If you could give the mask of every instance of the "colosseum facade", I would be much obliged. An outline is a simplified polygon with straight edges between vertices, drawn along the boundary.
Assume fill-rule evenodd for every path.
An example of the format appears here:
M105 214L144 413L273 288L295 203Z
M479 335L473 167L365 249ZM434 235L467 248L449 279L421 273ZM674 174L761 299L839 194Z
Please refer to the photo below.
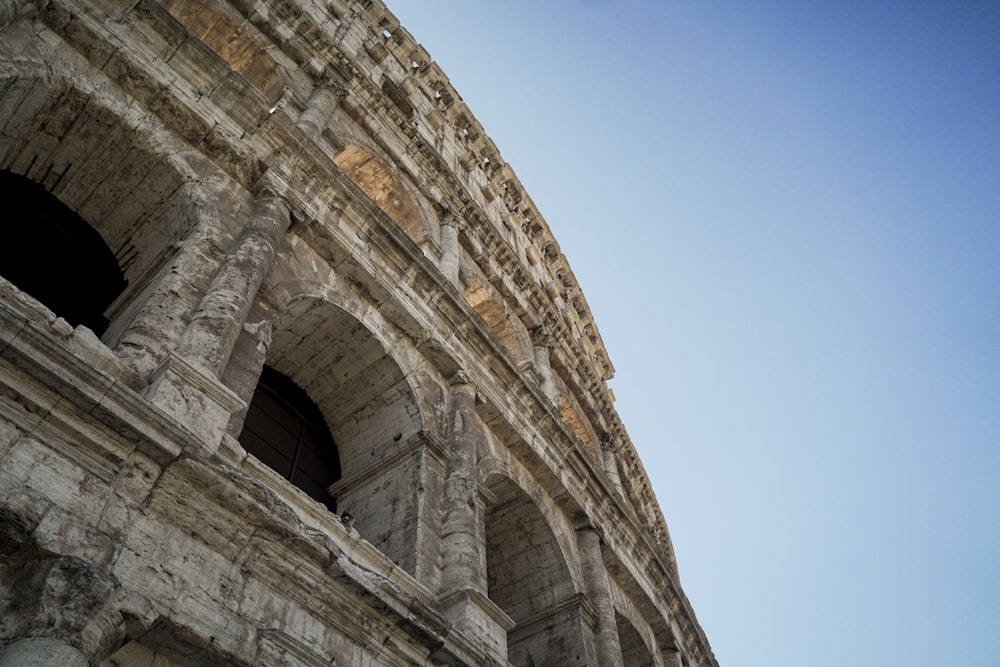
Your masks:
M0 0L0 175L5 201L0 298L0 665L87 666L562 665L709 667L717 664L679 581L667 527L607 387L613 366L565 255L518 178L434 60L378 0Z

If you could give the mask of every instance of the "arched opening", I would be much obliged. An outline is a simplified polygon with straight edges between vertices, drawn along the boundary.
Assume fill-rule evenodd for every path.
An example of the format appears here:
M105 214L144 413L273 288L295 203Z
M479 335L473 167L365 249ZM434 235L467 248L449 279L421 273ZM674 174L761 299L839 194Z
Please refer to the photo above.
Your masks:
M616 614L616 622L620 645L622 650L624 667L652 667L656 664L646 644L632 623L620 614Z
M320 410L304 391L291 380L268 366L265 366L248 409L239 441L247 451L332 511L337 511L336 501L328 489L341 475L339 456L336 446Z
M6 170L0 170L0 191L6 195L7 207L4 241L0 246L0 275L74 325L84 325L100 336L109 327L105 311L125 289L127 282L117 260L99 233L77 214L39 184Z
M422 577L436 566L420 545L433 531L433 513L422 510L423 490L439 482L443 469L427 452L419 406L407 377L389 350L368 325L339 306L319 298L300 296L282 305L265 363L307 395L336 446L340 468L330 490L339 512L350 514L357 532L408 573Z
M487 508L485 519L488 597L516 623L508 633L508 661L516 667L531 665L587 665L587 657L582 632L581 601L575 590L567 565L549 523L530 497L508 478L497 476L490 481L488 488L497 499Z
M391 219L413 240L419 243L424 240L426 233L419 210L413 200L400 182L390 170L372 155L358 146L353 144L348 146L334 157L335 164Z
M487 288L478 282L474 282L465 289L464 294L467 302L472 306L494 333L500 341L511 353L518 364L527 366L531 357L531 352L525 341L526 331L520 336L515 324L516 318L509 314L501 303L490 292Z
M92 305L92 310L102 314L89 328L103 329L105 316L110 321L100 338L123 360L144 375L153 369L186 325L186 301L200 276L191 271L171 271L171 263L185 252L179 244L202 219L196 201L205 201L202 186L193 176L192 160L200 160L126 97L106 96L102 81L81 75L69 82L53 72L77 72L76 65L64 62L68 54L35 39L23 60L1 62L8 75L0 78L0 121L8 148L0 167L29 180L4 183L9 208L20 206L19 200L39 198L29 193L46 191L96 231L114 258L107 262L105 253L97 261L113 273L112 261L125 276L116 288L109 288L100 305ZM51 276L59 274L73 277L58 286L56 298L73 304L92 302L107 282L91 269L82 271L43 255L34 264ZM13 234L29 231L21 213L4 215L6 251L22 253L11 240ZM49 297L40 299L73 323L73 316ZM70 290L78 288L87 293L77 299ZM79 254L73 251L68 261L75 261ZM44 248L53 239L45 238Z
M563 391L558 394L558 403L563 423L569 427L579 439L585 450L590 456L593 461L603 464L598 455L595 443L595 438L591 437L589 425L582 418L575 399L568 398L567 392Z

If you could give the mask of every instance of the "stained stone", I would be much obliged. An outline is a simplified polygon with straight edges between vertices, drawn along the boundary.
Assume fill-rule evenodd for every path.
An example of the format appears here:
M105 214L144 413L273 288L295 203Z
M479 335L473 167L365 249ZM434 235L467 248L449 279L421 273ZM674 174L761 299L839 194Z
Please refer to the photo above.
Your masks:
M3 227L14 252L0 264L0 286L0 665L92 666L659 665L715 667L715 657L681 588L666 525L607 384L615 373L589 307L544 218L447 76L379 0L161 0L0 0L0 162L27 207ZM54 233L42 243L18 234L38 211L58 210L53 229L68 230L74 215L93 231L94 269L70 276L52 259L72 235ZM89 297L36 296L51 279L87 283L99 270L120 276L124 290L107 303ZM81 308L109 326L98 335L70 316Z

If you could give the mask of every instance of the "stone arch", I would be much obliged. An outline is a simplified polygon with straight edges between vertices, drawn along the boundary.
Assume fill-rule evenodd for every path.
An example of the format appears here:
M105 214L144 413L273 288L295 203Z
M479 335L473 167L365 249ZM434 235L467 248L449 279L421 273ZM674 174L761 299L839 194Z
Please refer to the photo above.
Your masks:
M84 220L39 184L8 171L0 170L0 193L19 193L9 201L8 216L16 222L4 230L5 243L0 244L0 275L47 306L74 326L85 325L100 337L107 328L106 310L125 288L126 282L117 260L100 235ZM66 280L66 276L88 276L88 281Z
M530 368L532 356L526 330L522 331L523 325L519 328L520 321L510 315L506 310L503 304L497 300L483 284L473 281L465 288L464 295L467 301L476 311L514 358L519 368Z
M655 667L656 663L650 650L637 628L627 619L620 614L616 614L616 622L619 641L622 652L624 667Z
M304 297L293 300L282 309L267 356L271 366L296 382L320 406L345 459L344 474L349 474L365 464L383 456L403 439L411 437L422 430L421 416L407 377L387 348L366 324L345 310L327 301Z
M615 611L620 643L627 665L676 665L669 659L678 652L675 634L669 618L650 597L620 559L615 557L609 565L610 591Z
M339 452L322 412L305 391L291 380L269 366L265 366L249 403L238 440L245 449L287 480L335 513L336 501L329 491L330 487L341 478Z
M102 94L108 83L73 59L36 39L25 38L16 30L6 30L5 38L22 41L21 60L2 62L7 73L0 78L0 168L33 182L85 221L111 250L128 286L105 312L110 325L103 338L110 345L116 345L140 311L158 299L153 284L162 277L181 240L190 236L204 216L193 214L199 202L212 201L196 178L186 150L154 120L123 100ZM163 322L156 332L150 332L148 346L162 351L181 331L186 321L181 317ZM165 289L178 300L188 288ZM189 283L197 278L189 273L178 281ZM55 69L66 73L63 77L52 74Z
M407 384L411 396L415 402L413 420L413 428L419 431L433 432L439 435L440 427L433 419L440 400L440 396L429 396L417 379L427 370L418 360L401 348L398 340L388 333L390 328L380 315L377 309L372 309L362 300L351 295L346 282L330 285L310 279L291 279L282 281L269 289L268 296L276 305L276 310L284 315L297 301L322 302L335 312L341 312L354 319L391 355ZM280 322L275 322L275 331L279 330Z
M427 240L428 230L420 210L402 182L386 165L368 151L357 144L351 143L334 156L334 162L369 198L413 240L418 244Z
M484 514L488 597L514 621L515 625L507 634L508 661L513 665L588 665L586 644L583 633L584 617L582 598L576 591L570 568L550 523L534 500L509 475L491 474L485 480L492 499Z
M576 435L593 462L603 465L599 451L598 440L589 422L582 415L582 411L575 397L570 394L563 385L558 393L558 405L563 423Z
M258 43L248 22L227 15L219 8L204 0L163 0L163 4L169 13L185 27L190 34L200 39L228 63L231 68L264 94L270 107L278 103L287 84L284 70L279 66L263 46Z
M359 534L411 575L423 577L436 566L421 562L427 554L419 545L433 539L419 491L426 483L426 476L436 473L437 461L430 450L413 370L404 370L405 360L394 354L392 342L379 335L377 326L362 312L348 310L344 299L331 300L333 291L316 284L296 283L280 285L276 291L279 301L271 339L264 362L303 390L320 410L338 450L341 478L329 488L339 512L350 517Z

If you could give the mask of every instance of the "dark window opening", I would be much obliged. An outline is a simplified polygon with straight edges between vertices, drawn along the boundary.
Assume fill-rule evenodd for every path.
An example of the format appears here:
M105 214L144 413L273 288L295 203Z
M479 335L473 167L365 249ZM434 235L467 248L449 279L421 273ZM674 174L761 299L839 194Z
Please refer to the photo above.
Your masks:
M321 412L304 391L288 378L265 365L250 405L239 440L245 449L330 510L336 513L336 502L327 488L341 477L341 472L338 451Z
M99 336L109 327L104 312L124 290L127 283L114 255L96 230L41 185L9 171L0 170L0 190L6 203L0 217L4 238L0 246L0 275L42 303L74 326L85 325Z

